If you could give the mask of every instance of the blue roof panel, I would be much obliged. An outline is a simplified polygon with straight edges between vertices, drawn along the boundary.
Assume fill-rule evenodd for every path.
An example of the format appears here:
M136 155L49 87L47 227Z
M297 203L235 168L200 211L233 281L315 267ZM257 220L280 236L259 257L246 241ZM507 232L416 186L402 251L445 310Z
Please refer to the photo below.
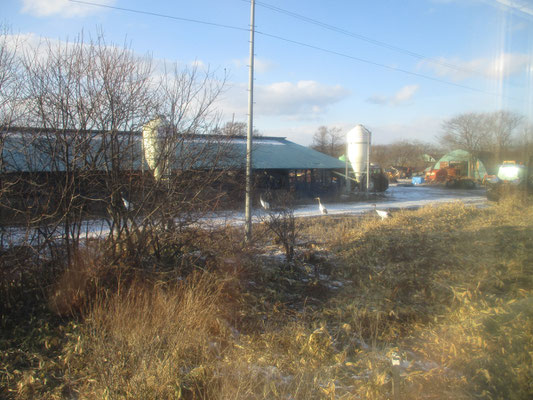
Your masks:
M19 132L14 135L6 135L2 151L2 168L4 172L25 171L64 171L64 158L75 159L79 168L91 164L102 170L108 169L105 159L106 151L102 152L103 142L97 134L90 139L86 148L90 150L85 156L80 153L76 156L63 154L63 149L52 139L54 135L27 135ZM210 135L197 135L190 139L186 139L174 146L175 156L172 169L205 168L245 168L246 137L225 137ZM282 137L254 137L252 147L252 169L344 169L345 163L335 158L312 149L292 142ZM120 134L121 161L126 169L141 169L142 136L138 134ZM50 154L55 155L52 160Z

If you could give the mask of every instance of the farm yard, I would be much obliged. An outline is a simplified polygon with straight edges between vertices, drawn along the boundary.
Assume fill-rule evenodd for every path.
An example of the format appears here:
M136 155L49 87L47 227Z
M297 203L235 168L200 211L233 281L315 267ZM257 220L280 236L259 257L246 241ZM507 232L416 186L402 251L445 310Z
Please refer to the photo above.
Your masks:
M369 200L357 202L338 200L326 204L330 215L361 215L372 210L372 201L377 201L381 209L415 209L426 205L439 204L455 201L477 206L484 206L487 202L484 188L452 190L437 185L413 186L406 181L399 183L393 183L385 193L375 195L373 200ZM225 210L202 214L195 226L206 228L225 226L229 225L238 226L243 224L245 220L245 213L234 210ZM104 219L93 219L87 218L80 222L81 226L80 231L84 238L102 238L109 234L109 223ZM6 224L2 228L1 243L19 244L29 239L27 227L14 224L10 225ZM320 216L320 211L315 203L294 205L292 211L295 217L302 218ZM254 222L260 222L266 215L265 210L255 209L253 217ZM65 233L56 225L53 229L57 237L62 237ZM39 239L37 230L29 236Z
M457 202L411 210L397 210L392 218L382 220L371 212L355 215L333 215L294 219L296 236L293 261L287 263L280 238L264 223L255 224L255 242L243 248L241 227L228 227L207 233L195 232L195 244L162 264L133 267L118 259L113 264L97 239L81 249L68 270L50 262L47 266L15 265L15 254L3 254L0 382L2 398L61 398L308 399L458 399L462 398L523 399L532 397L532 306L533 210L512 200L481 208Z
M72 26L83 29L66 40L49 38L0 24L0 399L183 399L187 400L450 399L533 399L533 209L531 204L533 127L529 108L503 110L504 86L486 81L484 87L501 87L493 107L485 102L488 92L450 81L455 90L472 89L484 98L464 98L418 82L447 84L446 77L420 70L424 57L408 68L391 59L378 63L361 54L344 59L369 65L367 73L347 65L344 73L333 72L339 63L302 57L307 50L339 57L343 53L270 34L263 38L307 47L279 63L267 55L282 56L286 51L261 52L261 72L254 78L254 0L250 1L251 22L243 28L242 7L214 1L183 3L174 12L196 7L224 24L174 17L164 19L177 25L202 23L205 29L231 29L242 38L213 36L187 62L181 48L204 35L191 29L155 36L155 18L170 17L155 10L163 4L151 4L154 13L102 4L117 30L141 35L144 51L99 29L83 34L89 24L47 19L59 10L69 19L92 2L39 0L44 14L20 17L33 29L41 17L49 28ZM461 8L427 43L430 50L462 16L466 25L479 16L482 27L502 26ZM392 28L408 10L402 5L387 24L380 18L358 18L397 37L401 29ZM348 32L280 8L260 3L269 10L343 35ZM394 82L368 72L377 68L410 75L411 81ZM250 44L248 89L242 77L244 63L235 43ZM451 14L426 10L407 23L410 29L426 18ZM421 54L372 39L368 43L417 57ZM452 47L427 59L449 67L441 56L456 54ZM260 25L289 28L294 25L267 17ZM9 4L12 17L32 12L28 1L21 10ZM154 48L168 37L175 55ZM470 39L481 49L479 37L494 37L478 29ZM431 2L431 8L452 7L454 2ZM216 49L224 56L209 66ZM336 42L314 32L308 37ZM303 62L300 72L292 66L296 58ZM136 16L125 25L124 11ZM434 136L432 144L417 140ZM259 95L253 100L254 79ZM532 102L524 91L524 106ZM523 81L516 90L530 87ZM248 94L248 112L243 101Z

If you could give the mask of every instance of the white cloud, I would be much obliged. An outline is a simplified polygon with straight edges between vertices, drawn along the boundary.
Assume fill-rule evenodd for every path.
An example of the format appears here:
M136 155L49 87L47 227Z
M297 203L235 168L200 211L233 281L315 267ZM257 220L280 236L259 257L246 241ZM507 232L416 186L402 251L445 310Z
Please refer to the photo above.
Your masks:
M111 42L100 41L92 35L82 33L72 39L67 40L43 37L31 32L27 33L13 34L5 35L6 39L6 44L13 50L17 49L19 55L31 53L38 58L43 60L48 57L50 49L55 50L60 50L68 54L74 48L79 45L87 47L94 45L101 46L111 49L115 48L123 48L123 45L116 45ZM140 58L144 56L135 53L132 49L126 49L133 55Z
M56 39L45 38L41 37L34 33L23 33L19 34L11 34L5 35L6 44L13 52L15 49L20 56L24 53L35 55L38 59L46 59L48 52L47 48L57 48L65 46L67 42Z
M312 119L324 113L330 105L337 103L349 95L349 91L340 85L324 85L314 81L300 81L295 83L289 82L279 82L268 85L255 85L254 90L255 115L266 116L279 116L288 119ZM246 115L248 92L245 84L238 84L228 88L219 106L228 114Z
M531 55L518 53L501 53L492 58L479 58L467 61L456 58L446 58L442 57L438 59L439 63L434 63L430 61L423 61L419 63L419 67L432 69L438 76L451 78L456 81L462 80L477 76L487 77L493 79L498 79L525 72L533 62ZM450 64L459 68L448 67L443 64Z
M23 6L21 12L40 17L44 17L54 15L58 15L69 18L72 17L81 17L103 11L101 7L92 6L85 4L78 3L67 0L22 0ZM98 3L102 5L113 5L117 0L99 0Z
M190 63L191 67L201 69L207 69L207 65L201 60L194 60L194 61Z
M393 105L395 106L404 104L410 101L419 88L419 85L407 85L403 87L397 92L391 96L378 95L374 95L370 97L367 101L377 104L389 105Z
M304 116L307 114L319 114L324 112L330 105L338 102L348 96L349 91L340 85L330 86L321 84L315 81L300 81L296 83L286 82L280 82L256 87L257 112L267 115L281 115L297 117Z

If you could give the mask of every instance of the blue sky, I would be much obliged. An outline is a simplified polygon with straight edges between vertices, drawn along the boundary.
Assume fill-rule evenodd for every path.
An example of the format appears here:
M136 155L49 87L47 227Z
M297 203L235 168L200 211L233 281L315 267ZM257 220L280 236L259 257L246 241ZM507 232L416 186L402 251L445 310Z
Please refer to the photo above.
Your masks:
M402 139L415 139L432 142L439 133L442 121L464 112L482 112L503 109L520 113L533 122L533 0L385 0L367 1L345 0L264 0L256 2L255 85L254 127L266 135L284 136L301 144L309 145L318 126L340 127L345 132L360 122L372 130L374 143L388 143ZM108 41L121 44L127 41L139 55L150 54L157 60L177 61L182 65L196 64L222 74L226 71L229 77L225 93L217 105L227 120L246 121L249 41L250 2L245 0L86 0L90 2L229 26L236 29L99 7L83 5L65 0L0 0L0 16L13 32L34 41L40 37L61 40L74 39L80 32L93 33L101 29Z

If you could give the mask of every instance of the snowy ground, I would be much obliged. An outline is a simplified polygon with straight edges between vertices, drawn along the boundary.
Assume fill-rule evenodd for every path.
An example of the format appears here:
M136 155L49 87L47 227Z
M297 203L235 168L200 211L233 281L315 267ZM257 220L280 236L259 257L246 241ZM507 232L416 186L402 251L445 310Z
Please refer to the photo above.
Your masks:
M361 214L372 210L375 202L378 209L418 208L426 205L457 201L467 204L479 206L487 203L485 189L450 189L442 187L421 185L417 186L408 186L404 184L391 184L387 191L383 193L383 198L376 200L349 202L324 203L329 215L348 215ZM203 217L198 225L206 228L229 225L244 225L244 211L226 211L211 214ZM3 227L0 247L7 247L25 242L35 243L39 236L34 232L28 232L25 228L17 227ZM82 237L102 237L109 234L109 228L106 222L102 220L88 220L83 223L82 232ZM317 203L296 207L293 214L297 217L309 217L321 215ZM253 213L253 218L256 223L267 214L261 209L255 209ZM53 236L62 237L62 232L58 228Z
M452 189L439 186L421 185L416 186L408 185L407 181L399 184L391 184L388 189L379 200L374 199L369 201L322 203L327 209L329 215L352 215L361 214L373 210L373 204L376 204L378 209L389 210L408 208L418 208L427 205L458 201L472 205L481 206L487 203L485 189L480 188L472 189ZM244 211L226 211L210 215L202 220L207 226L239 225L244 224ZM317 202L308 205L297 206L294 211L295 217L312 217L321 215ZM253 221L258 222L262 218L266 216L266 212L261 209L253 209Z
M383 195L383 199L360 202L338 203L324 204L328 211L328 215L351 214L360 214L372 210L374 202L378 209L391 209L416 208L432 204L460 201L466 204L477 205L485 204L487 201L484 189L473 189L469 190L461 189L451 189L438 186L406 186L402 184L391 184L387 191ZM316 204L295 209L295 216L302 217L316 216L321 214Z

